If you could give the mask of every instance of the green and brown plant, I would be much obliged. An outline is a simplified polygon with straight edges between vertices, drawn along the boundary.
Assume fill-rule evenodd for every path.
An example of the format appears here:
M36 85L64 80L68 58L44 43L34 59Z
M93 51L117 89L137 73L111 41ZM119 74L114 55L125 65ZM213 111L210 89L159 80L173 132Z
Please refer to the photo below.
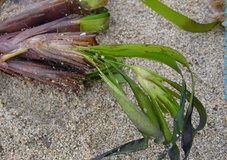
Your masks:
M95 38L97 32L105 30L108 26L108 19L109 15L108 10L102 7L106 4L106 1L89 0L75 1L71 4L66 0L47 1L54 4L49 8L54 8L55 4L62 3L61 4L75 5L77 10L75 15L74 9L65 16L49 19L55 17L50 16L47 20L37 24L36 20L25 15L21 11L21 17L14 19L9 18L2 21L0 27L1 36L0 37L0 71L21 77L28 77L53 85L64 88L69 87L75 89L79 89L82 85L83 81L101 79L107 86L126 114L136 127L143 137L120 146L98 156L93 160L98 160L106 157L148 148L148 141L153 139L155 143L165 145L166 149L160 155L157 159L161 159L167 155L172 159L180 159L180 151L177 141L181 140L181 147L185 152L184 160L188 157L193 141L195 134L205 126L207 117L206 112L202 104L195 95L195 82L193 74L187 61L183 55L174 49L165 46L148 44L122 44L98 45ZM134 57L141 58L162 63L173 69L176 75L181 77L181 82L175 82L143 66L125 64L122 58L132 58ZM163 12L164 6L160 2L154 1L142 1L148 5L155 4L161 8L160 12L167 15L167 11ZM135 97L135 102L128 97L128 93L122 87L127 83ZM192 121L195 108L199 114L199 118L198 126L193 126ZM181 20L180 27L184 26L184 23L189 23L197 26L198 24L181 15ZM136 74L136 79L127 75L123 68L131 69ZM189 84L187 84L182 70L187 70L190 74ZM20 21L22 16L28 25L28 29L23 26L19 25L15 27ZM173 128L168 123L165 115L170 115L173 122ZM40 13L39 7L33 9L33 17ZM212 28L217 22L207 25L206 30ZM38 4L48 2L45 0L38 2L35 6L39 6ZM47 16L48 9L40 15ZM199 24L195 31L201 31L201 27Z

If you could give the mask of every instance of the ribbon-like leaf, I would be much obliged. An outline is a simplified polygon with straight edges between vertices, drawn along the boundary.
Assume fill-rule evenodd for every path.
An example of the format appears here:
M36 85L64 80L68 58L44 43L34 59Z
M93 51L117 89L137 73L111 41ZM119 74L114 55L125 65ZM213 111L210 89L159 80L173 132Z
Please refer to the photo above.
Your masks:
M115 85L99 70L100 71L100 75L101 77L107 85L113 95L117 100L120 105L127 115L137 128L140 132L149 138L153 138L158 142L156 143L161 143L164 141L163 136L163 134L159 128L155 125L153 123L149 118L147 118L145 114L133 103L132 104L131 100Z
M219 22L214 22L206 24L202 24L198 23L191 19L183 15L182 14L175 11L159 1L160 0L141 0L141 1L153 10L162 16L176 25L180 28L187 31L192 32L204 32L210 30L215 27L218 23Z
M168 153L171 159L176 159L179 157L179 150L176 144L176 142L182 134L182 147L185 152L185 159L188 155L193 141L193 135L198 131L202 129L206 123L206 113L204 108L200 101L194 96L194 88L195 86L193 74L184 56L177 51L168 47L157 45L126 44L128 45L108 45L92 46L88 48L78 48L79 51L88 52L92 55L96 55L100 61L104 62L121 75L130 86L135 95L135 96L141 109L140 111L126 96L118 85L113 83L111 85L107 80L114 82L114 78L109 77L109 80L104 74L99 71L103 80L107 83L111 91L122 107L141 133L150 138L147 131L139 120L142 120L133 118L133 114L129 115L129 110L130 106L138 112L140 116L146 119L153 120L143 109L149 107L141 103L143 98L144 93L148 95L148 104L152 106L150 108L159 121L160 128L165 138L164 144L167 144L167 149L160 157L164 156ZM138 57L156 61L167 65L176 71L182 78L182 86L147 69L150 74L145 77L143 71L138 70L139 66L131 66L117 62L114 59L108 60L111 56L115 58L118 57ZM131 80L127 75L120 71L118 65L133 69L138 76L138 80L142 89ZM191 92L187 91L185 81L180 68L178 66L177 61L187 68L191 75L191 85L192 87ZM166 111L166 108L171 113L174 120L174 128L172 135L163 115ZM199 113L200 119L199 125L194 129L191 123L193 109L194 105ZM164 84L161 82L166 82L178 91L178 93ZM186 99L189 103L186 113L184 117L185 105ZM175 99L176 98L180 100L180 104L179 105ZM138 90L140 94L136 95ZM124 107L128 105L129 109ZM138 128L142 126L142 130ZM176 158L172 155L176 155ZM142 112L143 116L140 115Z
M140 108L144 113L153 123L155 125L158 127L159 127L159 124L157 116L154 111L154 106L153 106L151 101L147 95L133 80L120 69L114 64L113 63L111 64L116 70L116 71L120 73L130 86L134 94Z
M177 51L171 48L159 45L153 45L133 44L129 44L123 45L115 44L113 45L104 45L92 46L88 48L82 48L79 50L83 51L87 51L95 54L97 53L104 56L111 56L109 55L116 57L135 57L144 58L155 61L160 62L167 65L172 68L180 74L181 74L181 71L178 66L176 62L177 61L184 64L188 68L187 62L185 58Z
M117 155L126 153L133 152L141 150L147 149L148 145L148 140L150 139L146 138L140 138L142 139L134 140L132 141L120 146L115 148L100 155L92 159L93 160L100 160L105 157Z
M206 124L207 119L207 115L204 107L197 97L194 97L194 106L198 112L200 117L200 120L198 126L194 129L194 133L195 132L202 130ZM182 86L170 80L166 79L163 80L168 83L177 90L180 91L181 91ZM187 89L186 94L186 98L189 102L190 100L191 94ZM180 95L175 92L171 90L169 90L170 93L176 97L180 98Z

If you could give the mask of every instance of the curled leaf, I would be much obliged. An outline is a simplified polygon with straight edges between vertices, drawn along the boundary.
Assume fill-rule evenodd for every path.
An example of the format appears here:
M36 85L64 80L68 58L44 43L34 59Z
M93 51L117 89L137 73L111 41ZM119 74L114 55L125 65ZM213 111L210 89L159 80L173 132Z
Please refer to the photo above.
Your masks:
M182 14L175 11L164 4L158 0L141 0L141 1L153 10L162 16L176 25L180 28L187 31L194 32L204 32L210 30L215 27L218 23L219 22L213 22L206 24L202 24L198 23L191 19L186 16L182 15Z

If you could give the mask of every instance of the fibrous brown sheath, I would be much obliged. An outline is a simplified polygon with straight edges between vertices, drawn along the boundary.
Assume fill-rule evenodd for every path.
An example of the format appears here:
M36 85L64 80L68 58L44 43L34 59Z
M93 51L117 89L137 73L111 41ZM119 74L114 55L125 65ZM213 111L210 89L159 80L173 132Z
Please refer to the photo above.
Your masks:
M50 33L34 36L16 44L11 52L3 53L1 50L0 59L0 68L3 72L18 76L24 77L28 77L53 85L60 87L65 87L69 86L73 88L81 87L81 83L84 75L86 71L94 67L79 53L75 51L77 46L84 46L97 45L95 38L95 33L75 32L68 32L66 33ZM7 44L7 41L5 41L5 45L10 47L10 43Z
M106 1L102 0L103 2L99 4L99 0L95 6L93 1L85 0L37 0L34 4L30 4L22 12L15 16L4 19L0 23L0 70L9 74L21 77L28 77L53 85L60 87L81 88L81 84L87 71L89 71L95 67L85 58L88 58L76 50L78 46L86 47L90 46L97 45L95 32L80 32L83 31L98 31L101 29L106 27L106 20L109 15L105 9L96 10L92 12L91 8L95 8L100 5L104 5ZM30 3L27 0L21 1L19 2ZM84 16L89 14L92 13L92 16ZM93 25L95 27L89 27ZM93 5L92 7L88 5Z
M8 33L17 31L21 31L22 29L36 26L67 16L71 14L75 14L82 15L87 14L90 12L88 10L84 10L78 3L78 1L74 0L40 0L35 3L29 4L26 8L16 15L8 17L0 21L0 34Z
M64 17L54 21L32 28L28 29L24 31L19 32L15 32L7 34L0 36L0 53L6 53L11 51L14 49L18 48L18 43L20 43L29 38L34 36L46 33L53 33L72 32L80 32L80 24L77 22L76 21L81 17L77 15L72 15L68 17Z

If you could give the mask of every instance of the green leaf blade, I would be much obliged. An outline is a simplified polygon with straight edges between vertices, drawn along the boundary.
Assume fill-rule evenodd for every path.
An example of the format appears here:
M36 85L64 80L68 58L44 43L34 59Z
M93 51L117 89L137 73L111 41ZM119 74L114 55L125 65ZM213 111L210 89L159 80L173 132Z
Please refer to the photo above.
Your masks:
M83 32L97 32L106 30L109 26L109 22L108 24L110 14L109 14L107 9L105 8L104 8L100 11L101 13L90 14L90 15L83 17L78 20L78 22L80 25L80 31Z
M93 160L101 160L102 158L116 155L123 154L131 152L133 152L146 149L148 148L148 139L146 138L141 138L143 139L134 140L132 141L115 148L100 155L92 159Z
M120 105L130 119L141 133L145 135L150 138L155 138L156 142L158 143L162 143L164 139L163 138L163 134L160 130L160 129L155 126L146 116L142 111L137 108L127 97L127 96L118 89L100 70L100 73L102 78L109 88L111 92L117 100Z
M159 45L154 45L134 44L130 44L122 45L116 44L118 45L107 45L91 46L89 47L89 51L95 53L105 56L111 55L117 57L135 57L144 58L155 61L160 62L167 65L172 68L180 74L181 74L181 72L177 64L176 63L175 59L188 67L187 62L183 56L178 52L168 47L163 46Z
M206 24L202 24L198 23L191 19L185 16L180 13L177 12L160 2L161 1L155 0L143 0L141 1L153 10L165 18L173 23L180 28L186 31L193 32L204 32L210 30L215 27L218 23L219 22L214 22Z
M160 127L159 124L157 117L154 111L154 109L152 103L146 93L144 93L142 89L128 76L121 70L115 65L113 64L111 65L120 73L130 86L135 96L139 106L144 113L153 123L155 125L158 127Z

